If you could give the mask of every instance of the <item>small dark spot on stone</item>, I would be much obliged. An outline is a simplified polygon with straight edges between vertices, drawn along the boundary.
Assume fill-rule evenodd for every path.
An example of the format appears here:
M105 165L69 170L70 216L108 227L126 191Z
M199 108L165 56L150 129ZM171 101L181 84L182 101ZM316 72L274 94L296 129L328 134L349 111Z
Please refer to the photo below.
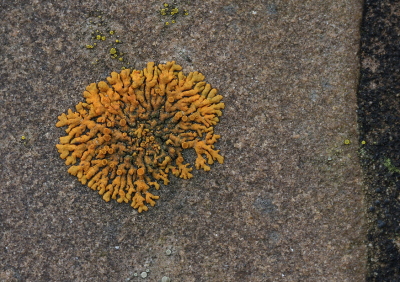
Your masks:
M191 63L192 61L192 60L189 56L185 56L185 58L184 58L187 62Z
M280 239L281 235L277 232L274 231L270 233L269 236L270 242L274 244L278 243L278 242Z
M379 188L378 188L374 191L377 193L381 193L381 189Z
M226 14L232 14L230 15L236 14L236 9L234 5L231 4L223 7L224 12L228 13Z
M376 202L375 200L375 205L380 205L380 201L378 199Z
M271 3L267 5L267 10L268 14L269 14L273 15L277 13L277 5L275 3Z
M265 198L257 198L253 204L255 208L263 213L269 214L277 210L277 206L273 204L271 199Z
M380 220L379 219L377 223L378 225L377 224L378 228L383 228L386 224L384 221Z
M370 213L371 212L375 211L375 207L371 206L369 209Z

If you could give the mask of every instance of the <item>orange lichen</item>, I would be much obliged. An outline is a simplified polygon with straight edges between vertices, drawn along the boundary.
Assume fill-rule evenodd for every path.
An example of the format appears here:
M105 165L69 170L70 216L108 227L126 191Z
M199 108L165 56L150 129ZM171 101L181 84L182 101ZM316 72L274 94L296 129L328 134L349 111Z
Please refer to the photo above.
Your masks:
M151 61L143 71L125 69L119 73L113 72L107 79L108 83L102 81L97 84L91 83L83 94L86 99L85 103L80 102L76 107L76 113L69 109L67 113L58 117L57 127L68 126L66 130L67 136L61 137L57 149L67 165L73 165L67 170L70 174L77 176L81 183L99 191L105 201L116 199L118 203L131 202L131 206L140 212L149 210L145 203L154 206L158 196L152 194L148 191L152 185L157 191L160 186L156 181L162 181L166 186L169 182L168 177L169 171L177 177L188 179L193 177L191 165L185 162L182 153L184 149L194 149L197 155L194 167L208 171L215 160L223 164L223 158L213 146L221 136L214 134L213 126L217 124L224 108L221 95L217 95L217 90L204 82L204 76L196 71L186 76L181 72L182 67L172 62L155 66Z

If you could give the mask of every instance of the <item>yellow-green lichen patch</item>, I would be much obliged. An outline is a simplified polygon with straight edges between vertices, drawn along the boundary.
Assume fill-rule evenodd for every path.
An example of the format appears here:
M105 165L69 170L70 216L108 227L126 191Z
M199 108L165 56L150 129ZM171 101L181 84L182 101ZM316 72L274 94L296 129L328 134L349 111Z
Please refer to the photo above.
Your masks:
M90 52L93 56L92 64L96 64L99 62L104 62L105 60L119 58L119 51L116 46L122 47L123 42L117 34L115 30L112 29L112 23L110 24L107 20L107 15L103 12L99 10L89 12L88 17L86 21L86 27L88 24L89 28L90 37L86 39L88 43L83 47L90 50ZM121 60L117 60L120 66L127 67L129 62L128 58ZM104 56L105 53L110 53L110 56ZM117 52L113 52L114 49Z
M196 71L184 76L180 66L172 62L155 66L152 62L142 71L126 69L118 73L113 71L107 82L91 83L83 94L86 99L84 103L80 102L76 107L76 112L70 111L58 117L57 127L68 126L66 130L67 135L60 138L57 148L61 158L66 160L66 165L73 165L67 170L70 174L77 176L80 182L99 192L107 202L114 198L119 203L128 203L140 212L148 210L148 205L154 206L159 196L150 193L151 186L158 190L160 186L159 180L168 185L170 174L185 179L192 178L192 164L184 162L183 151L193 149L197 155L194 165L197 169L210 170L210 165L217 161L223 164L223 158L213 146L221 136L214 134L214 127L218 122L224 108L221 95L204 81L204 76Z
M161 21L165 23L165 27L170 25L170 23L175 24L180 16L185 16L189 15L187 9L180 9L178 8L176 3L169 4L165 2L159 11L161 16L162 16Z
M386 158L383 163L386 168L387 168L390 173L400 173L400 169L393 165L390 159L391 158Z

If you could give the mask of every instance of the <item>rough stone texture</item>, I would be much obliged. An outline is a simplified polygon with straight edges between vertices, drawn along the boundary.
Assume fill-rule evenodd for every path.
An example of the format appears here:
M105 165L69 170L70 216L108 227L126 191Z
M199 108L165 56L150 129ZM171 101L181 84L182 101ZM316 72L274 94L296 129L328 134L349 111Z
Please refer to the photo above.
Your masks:
M362 281L365 276L365 257L361 178L357 157L356 104L356 89L358 74L359 27L362 7L360 0L317 1L184 1L176 3L189 9L189 16L165 29L159 19L160 1L129 1L102 2L54 1L3 1L0 5L0 100L1 104L0 177L2 195L0 199L0 281L159 281L165 275L174 281ZM216 164L209 173L196 171L192 180L172 179L172 183L160 189L156 207L140 215L128 205L104 202L101 197L69 175L54 146L64 131L55 127L58 115L83 100L82 92L89 83L104 80L111 71L121 67L120 62L107 58L108 49L87 50L84 46L91 42L86 21L88 12L97 9L104 11L110 25L123 39L123 47L135 68L142 69L148 61L176 60L186 72L199 70L224 97L226 108L216 131L223 136L218 143L225 160L223 165ZM147 268L149 272L145 280L139 276ZM22 135L27 137L26 144L20 140ZM168 248L173 252L170 256L165 255ZM344 145L345 138L350 140L350 145ZM97 57L98 65L92 65Z
M400 50L400 35L399 31L400 9L400 2L388 0L369 0L364 2L364 10L361 41L361 56L360 85L358 95L359 110L358 117L360 137L365 143L360 149L360 160L364 170L366 194L365 201L368 206L368 230L367 234L368 246L368 268L367 281L400 281L400 157L399 153L400 139L400 130L399 121L400 105L399 100L400 94L400 62L399 58Z

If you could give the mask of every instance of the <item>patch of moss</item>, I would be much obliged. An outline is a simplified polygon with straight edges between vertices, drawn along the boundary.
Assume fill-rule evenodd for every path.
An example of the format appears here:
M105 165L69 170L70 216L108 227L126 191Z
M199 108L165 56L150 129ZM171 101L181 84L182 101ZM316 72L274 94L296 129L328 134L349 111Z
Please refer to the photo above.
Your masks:
M390 159L388 158L386 158L383 163L385 167L390 171L388 172L395 173L400 173L400 169L395 166L392 164Z

